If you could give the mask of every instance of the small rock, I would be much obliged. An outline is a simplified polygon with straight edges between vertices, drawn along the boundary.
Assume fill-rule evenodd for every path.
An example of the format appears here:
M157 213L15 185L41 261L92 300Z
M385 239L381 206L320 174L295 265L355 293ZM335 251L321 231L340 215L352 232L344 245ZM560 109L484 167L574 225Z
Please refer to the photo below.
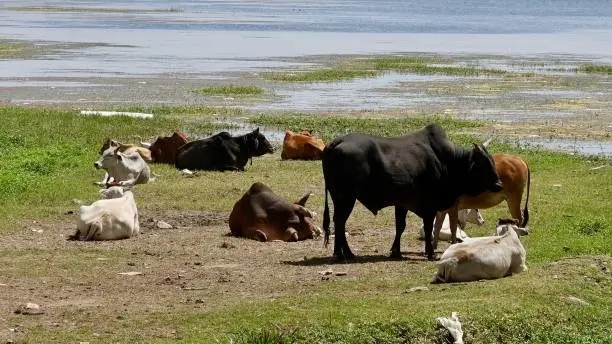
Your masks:
M408 290L407 289L407 293L409 293L419 291L428 291L429 289L428 287L422 286L415 286L417 287L413 287Z
M8 286L8 284L0 283L0 287Z
M552 278L554 279L558 279L559 278L558 275L555 274L555 276L554 274Z
M32 232L41 233L43 233L43 230L41 229L33 229L35 228L31 229Z
M90 342L79 342L79 344L90 344Z
M128 272L124 272L118 273L118 275L131 276L143 275L143 273L138 271L132 271Z
M605 165L600 165L602 166L599 166L595 167L589 169L591 170L598 170L603 168L607 166Z
M343 271L339 271L334 274L337 276L346 276L347 274L347 272Z
M592 305L588 302L576 297L572 296L566 296L568 297L564 297L564 299L575 304L582 306L588 306Z
M169 224L163 221L160 220L156 222L156 227L160 229L172 229L173 227Z
M203 304L204 302L204 300L200 299L196 299L195 302L197 304Z
M224 242L219 246L222 248L226 248L228 249L235 248L235 246L229 243L225 242Z
M32 303L27 303L19 306L17 310L15 310L16 315L17 314L32 315L39 315L44 313L44 312L40 307L38 304Z
M560 187L563 185L561 184L554 184L551 186L556 187Z
M135 263L133 262L128 262L127 265L130 266L135 266Z

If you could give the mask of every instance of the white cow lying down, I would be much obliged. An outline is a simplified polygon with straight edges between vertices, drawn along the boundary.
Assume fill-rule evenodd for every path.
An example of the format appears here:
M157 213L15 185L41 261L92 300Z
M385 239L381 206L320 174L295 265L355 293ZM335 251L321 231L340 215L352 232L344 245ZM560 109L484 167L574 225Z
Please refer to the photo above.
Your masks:
M460 209L458 212L458 225L459 227L456 236L458 242L465 241L463 240L470 237L464 232L464 230L468 222L480 226L484 223L484 219L478 209ZM449 217L446 213L441 230L439 234L439 240L446 241L451 241L451 232L450 228ZM419 240L424 240L425 233L424 232L424 228L421 224Z
M431 283L458 282L465 282L486 279L495 279L526 271L525 258L526 252L518 236L528 234L528 230L518 227L517 220L503 220L499 219L496 230L497 235L486 237L471 238L464 242L451 245L443 254L438 265L438 271Z
M107 171L102 181L95 184L103 186L110 184L125 186L132 186L136 184L144 184L155 181L151 174L150 168L138 152L125 153L121 153L118 147L111 146L103 152L99 160L94 163L94 166L99 169L102 168Z
M113 186L108 189L100 191L102 199L95 202L88 206L81 206L77 221L77 229L74 235L70 236L68 240L80 240L84 241L93 240L115 240L128 238L138 235L140 231L138 213L136 205L132 191L118 186Z

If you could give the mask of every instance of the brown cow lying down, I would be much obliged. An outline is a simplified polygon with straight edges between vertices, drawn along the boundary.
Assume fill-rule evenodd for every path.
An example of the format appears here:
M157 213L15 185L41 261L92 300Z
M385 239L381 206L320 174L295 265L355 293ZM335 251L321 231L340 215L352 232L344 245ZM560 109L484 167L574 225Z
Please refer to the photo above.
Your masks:
M176 158L178 149L183 145L189 142L185 134L181 132L174 132L171 136L163 137L159 136L154 143L150 145L149 149L151 153L152 158L155 163L163 163L170 164L174 165Z
M323 232L313 222L313 213L304 207L310 194L306 194L299 200L294 203L288 201L275 194L269 187L257 181L234 206L229 218L229 224L232 235L263 241L281 240L289 242L309 239L317 237Z
M148 148L142 147L132 144L124 144L112 139L108 138L103 144L100 150L99 154L101 155L109 148L119 148L118 152L127 154L131 154L132 152L136 152L142 157L145 162L151 162L153 161L152 157L151 152Z
M283 143L283 149L281 155L281 159L308 160L320 160L325 144L321 139L315 137L308 131L303 131L299 133L295 133L291 131L286 131Z

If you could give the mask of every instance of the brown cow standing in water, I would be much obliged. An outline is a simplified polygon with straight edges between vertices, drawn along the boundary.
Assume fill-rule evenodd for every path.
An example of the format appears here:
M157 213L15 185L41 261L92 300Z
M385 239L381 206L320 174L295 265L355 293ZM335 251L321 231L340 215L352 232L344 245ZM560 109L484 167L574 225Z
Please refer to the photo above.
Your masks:
M263 241L281 240L289 242L309 239L317 237L323 232L313 222L313 213L304 207L310 193L306 194L299 200L292 203L275 194L269 187L257 181L234 206L229 218L229 224L232 235Z
M326 144L320 139L315 137L308 131L302 131L297 133L287 130L283 142L283 149L281 155L281 159L286 160L286 159L303 160L320 160Z
M484 209L493 207L505 200L513 218L516 219L522 228L527 227L529 217L528 206L530 186L530 171L528 165L520 157L513 155L501 153L493 154L496 170L502 182L502 189L497 192L487 191L474 196L463 194L450 209L454 207L458 209ZM448 211L442 211L437 214L434 229L433 241L434 247L437 247L437 240L444 217ZM451 239L456 237L457 224L450 221ZM527 187L525 206L521 215L521 204L524 188ZM486 146L488 142L482 145Z

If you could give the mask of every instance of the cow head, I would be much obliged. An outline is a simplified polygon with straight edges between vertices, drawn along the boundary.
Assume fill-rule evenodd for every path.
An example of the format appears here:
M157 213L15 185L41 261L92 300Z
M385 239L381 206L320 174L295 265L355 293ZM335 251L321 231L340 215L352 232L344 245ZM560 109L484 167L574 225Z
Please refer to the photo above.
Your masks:
M102 199L107 199L122 198L126 191L131 191L131 187L129 186L112 186L107 188L99 190L101 200Z
M474 144L470 158L469 179L465 185L467 186L466 194L474 196L484 192L498 192L502 190L502 183L497 173L494 161L492 157L482 145Z
M528 228L523 228L519 227L518 221L514 219L499 219L496 226L496 235L501 236L512 230L519 236L523 236L528 235Z
M107 149L112 148L116 148L121 146L121 143L115 140L113 140L109 138L107 138L103 144L99 152L100 155L102 155Z
M460 218L464 217L463 219L464 223L470 223L475 224L479 226L483 225L485 221L482 215L479 211L478 209L467 209L465 212L459 211L460 222L462 219Z
M100 159L98 161L94 162L94 166L98 169L103 169L107 170L115 166L120 163L123 157L119 151L119 147L111 146L105 150L101 155Z
M298 235L298 240L312 239L318 237L322 234L322 230L316 226L313 219L317 215L305 207L307 201L311 193L307 192L298 200L294 202L295 206L295 212L299 219L299 223L297 225L293 225Z
M259 128L256 128L255 130L248 134L247 144L252 156L261 156L265 154L272 153L274 152L273 146L271 144L264 135L260 133Z

